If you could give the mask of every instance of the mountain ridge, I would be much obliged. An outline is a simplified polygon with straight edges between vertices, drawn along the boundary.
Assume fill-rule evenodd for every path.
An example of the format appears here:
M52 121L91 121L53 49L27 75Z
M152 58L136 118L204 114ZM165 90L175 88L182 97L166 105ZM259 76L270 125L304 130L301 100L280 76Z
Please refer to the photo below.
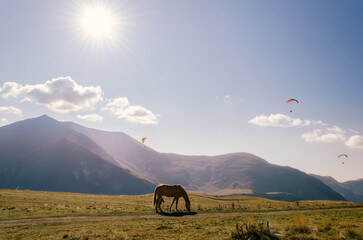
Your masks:
M105 152L89 138L63 126L60 122L46 116L42 116L39 118L31 119L12 124L12 126L0 128L0 188L24 188L32 190L66 191L83 193L112 194L137 194L148 193L152 191L155 185L148 181L136 177L127 169L120 168L117 163L110 158L104 158ZM132 184L120 184L119 181L123 181ZM134 185L134 189L130 188Z
M309 174L312 176L320 180L330 187L335 191L341 194L346 200L354 202L358 202L363 203L363 179L359 179L354 181L339 182L332 177L330 176L321 176L314 174Z
M71 152L75 155L66 157L76 162L77 172L65 176L74 179L77 174L87 181L87 175L79 169L80 163L76 156L87 156L105 168L104 161L111 165L113 180L108 183L117 186L119 190L111 190L103 181L105 192L112 194L127 194L131 191L124 185L127 183L118 183L115 181L117 173L139 183L140 192L152 192L154 186L159 183L182 184L189 190L202 192L211 195L226 193L230 195L237 194L243 194L255 196L261 196L272 199L292 201L303 200L345 200L340 194L334 191L320 180L294 168L271 164L264 159L250 153L230 153L214 156L202 156L184 155L169 153L160 153L150 148L145 148L143 144L122 132L110 132L89 128L70 122L60 122L43 114L41 117L24 120L0 128L0 158L6 157L14 161L18 160L22 163L32 160L31 153L35 148L39 158L50 159L49 155L54 154L56 160L61 162L61 153ZM108 173L105 169L101 174L94 169L89 171L93 174L89 184L94 185L94 191L99 192L97 179ZM6 170L6 164L0 160L0 174ZM15 145L23 151L8 151ZM63 152L56 147L64 147ZM74 162L66 162L71 166ZM0 188L4 186L0 180ZM50 148L52 142L55 148ZM15 168L20 169L19 164ZM24 152L28 154L24 156Z

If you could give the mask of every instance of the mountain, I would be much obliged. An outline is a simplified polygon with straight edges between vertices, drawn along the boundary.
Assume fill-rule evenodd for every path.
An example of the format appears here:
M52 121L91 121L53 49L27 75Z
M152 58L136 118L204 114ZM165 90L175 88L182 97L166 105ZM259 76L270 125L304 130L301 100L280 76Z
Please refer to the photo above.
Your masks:
M353 181L348 181L343 183L344 185L345 186L362 195L363 195L363 178L361 179L360 179Z
M86 128L82 126L69 122L63 124L73 130L90 138L122 166L129 169L138 175L143 176L156 183L181 184L187 187L187 189L213 195L227 195L240 194L265 197L272 199L292 201L303 200L316 200L320 199L335 200L345 200L342 196L334 191L321 181L307 174L296 169L271 164L261 158L249 153L233 153L216 156L189 156L165 153L160 153L148 147L146 148L139 142L123 133L119 133L109 132Z
M16 188L38 190L60 191L105 194L134 194L151 193L157 183L181 184L190 190L212 195L228 195L239 194L263 197L273 199L292 201L303 200L345 200L341 195L334 191L320 180L296 169L271 164L259 157L249 153L232 153L215 156L189 156L166 153L160 153L144 145L138 141L121 132L109 132L87 128L71 122L60 122L45 115L40 117L17 122L0 128L0 188Z
M330 187L335 191L339 193L347 200L353 202L363 202L363 179L361 179L354 181L343 182L343 183L339 182L333 178L329 176L321 176L312 174L310 175L320 180Z
M88 137L72 130L66 127L61 123L45 115L38 118L26 120L9 125L0 128L0 187L12 189L16 188L36 190L57 191L104 194L140 194L152 192L155 185L149 181L139 178L126 169L121 168L114 159Z

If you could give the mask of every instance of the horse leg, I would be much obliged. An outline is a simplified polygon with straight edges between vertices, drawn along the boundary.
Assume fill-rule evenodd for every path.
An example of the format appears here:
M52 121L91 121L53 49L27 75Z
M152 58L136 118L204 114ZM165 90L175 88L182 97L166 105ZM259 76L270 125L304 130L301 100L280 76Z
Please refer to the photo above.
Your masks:
M178 199L177 197L176 202L176 211L179 212L179 210L177 209L179 197Z
M161 207L161 205L164 201L161 195L159 202L159 208L162 213L163 211Z
M158 212L158 211L159 197L157 197L155 201L155 211Z
M175 196L174 198L171 205L170 204L169 210L171 211L172 206L174 203L176 199Z
M161 204L163 200L161 196L158 196L157 200L156 201L156 212L158 212L158 208L162 213Z

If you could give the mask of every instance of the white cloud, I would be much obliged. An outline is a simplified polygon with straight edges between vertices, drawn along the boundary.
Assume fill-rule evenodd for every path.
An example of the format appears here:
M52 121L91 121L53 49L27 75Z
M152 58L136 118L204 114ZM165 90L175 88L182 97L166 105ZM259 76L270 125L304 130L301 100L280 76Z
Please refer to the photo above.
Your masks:
M5 124L10 122L5 118L1 118L0 121L1 124Z
M138 123L146 125L151 124L157 124L157 118L158 116L153 113L149 110L141 106L135 105L131 105L126 97L120 97L112 100L108 103L104 109L110 111L120 119L125 119L130 122Z
M304 126L308 126L312 124L313 123L309 120L303 120L296 118L292 118L286 115L282 114L270 114L269 116L265 115L260 115L248 121L251 124L262 126L267 127L265 126L280 127L287 127Z
M322 135L322 130L318 129L313 130L313 131L306 133L303 134L302 137L305 141L310 142L323 142L330 143L337 142L341 142L345 140L345 137L343 133L337 132L332 133L332 130L329 130L329 128L327 129L329 133L323 134Z
M99 86L89 86L87 87L79 85L70 77L60 77L47 81L43 84L31 85L26 85L24 86L15 82L5 82L0 89L0 96L4 98L12 97L21 99L21 101L30 101L38 104L43 105L56 112L65 113L77 111L90 108L93 108L96 103L102 100L102 96L103 92Z
M4 98L13 97L17 98L20 94L23 87L19 84L15 82L5 82L1 88L0 89L0 96Z
M19 109L15 107L11 106L7 107L0 107L0 113L10 114L17 115L22 115L22 111Z
M90 114L88 115L77 115L77 119L78 118L82 120L90 121L92 122L103 121L104 118L102 116L95 114Z
M345 145L352 149L355 148L359 149L363 149L363 136L357 135L353 135L355 136L351 136L345 143Z
M319 125L326 126L326 125L323 121L319 120L315 121L317 120L313 120L312 123L314 125Z
M330 128L327 128L327 131L330 132L343 134L347 132L346 131L337 126L334 126Z

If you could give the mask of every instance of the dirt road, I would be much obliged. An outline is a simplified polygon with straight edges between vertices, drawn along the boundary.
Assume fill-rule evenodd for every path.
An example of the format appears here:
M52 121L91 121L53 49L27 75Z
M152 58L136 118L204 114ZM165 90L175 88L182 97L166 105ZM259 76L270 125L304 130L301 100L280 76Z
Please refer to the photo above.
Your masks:
M28 224L51 223L64 223L86 221L102 221L119 220L142 219L173 218L198 218L221 217L227 217L249 215L256 215L261 214L265 215L282 214L293 214L307 212L315 212L336 211L340 211L352 209L361 210L363 209L363 207L356 207L350 208L344 207L346 208L315 209L293 210L267 211L265 212L230 212L208 213L198 213L194 212L190 213L156 214L132 215L123 215L101 216L77 216L55 217L30 218L24 219L0 220L0 227L7 226L24 225Z

